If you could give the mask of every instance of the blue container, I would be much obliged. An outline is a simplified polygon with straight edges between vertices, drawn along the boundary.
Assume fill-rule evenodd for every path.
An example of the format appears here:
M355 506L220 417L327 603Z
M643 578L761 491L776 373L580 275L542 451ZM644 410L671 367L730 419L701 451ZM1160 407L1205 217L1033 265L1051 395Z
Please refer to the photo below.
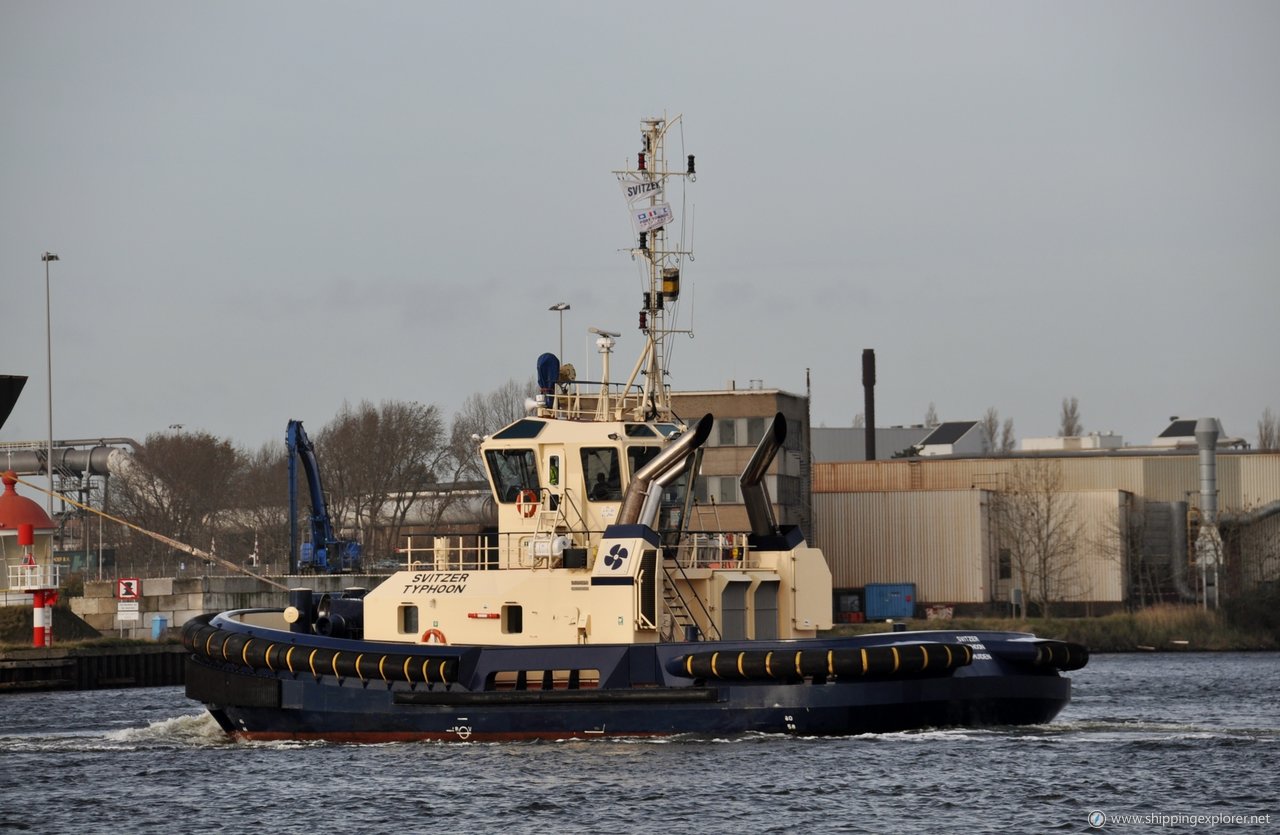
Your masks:
M160 615L154 615L151 622L151 636L153 640L160 640L163 636L168 627L168 618Z
M914 614L916 595L914 583L882 583L880 584L867 584L865 588L864 605L867 620L882 620L894 618L911 618Z

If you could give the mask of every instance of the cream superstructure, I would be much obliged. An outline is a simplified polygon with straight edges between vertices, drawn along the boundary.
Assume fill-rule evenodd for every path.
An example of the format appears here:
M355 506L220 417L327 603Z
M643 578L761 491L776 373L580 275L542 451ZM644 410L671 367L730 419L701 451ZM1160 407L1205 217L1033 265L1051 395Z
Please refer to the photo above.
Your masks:
M693 156L681 171L668 168L664 140L677 120L645 119L634 167L615 171L638 237L629 252L643 270L647 285L639 321L645 344L624 385L610 382L610 361L617 334L596 329L603 378L594 384L579 380L574 369L548 354L538 360L541 397L529 415L482 439L480 451L498 514L496 535L438 539L410 547L407 567L365 597L364 636L378 640L496 645L657 642L694 636L729 639L810 637L831 623L831 576L821 552L804 544L798 530L777 527L762 477L786 434L780 414L741 478L751 531L686 532L691 506L689 485L697 474L701 447L712 427L711 414L687 426L674 415L665 379L672 338L690 332L676 327L683 261L690 253L682 243L668 245L668 231L674 224L668 185L696 179Z

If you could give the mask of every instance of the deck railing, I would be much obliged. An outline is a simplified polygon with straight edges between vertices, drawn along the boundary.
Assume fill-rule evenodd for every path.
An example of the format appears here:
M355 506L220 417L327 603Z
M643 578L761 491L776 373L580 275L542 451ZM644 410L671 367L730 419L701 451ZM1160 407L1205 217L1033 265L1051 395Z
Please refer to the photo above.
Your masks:
M479 571L505 569L539 569L565 567L566 550L585 549L588 568L603 531L545 532L538 533L523 532L478 534L439 533L409 536L407 547L397 550L404 558L403 568L418 571ZM738 532L685 532L674 546L664 549L666 558L675 560L683 569L748 569L758 567L749 546L748 535Z

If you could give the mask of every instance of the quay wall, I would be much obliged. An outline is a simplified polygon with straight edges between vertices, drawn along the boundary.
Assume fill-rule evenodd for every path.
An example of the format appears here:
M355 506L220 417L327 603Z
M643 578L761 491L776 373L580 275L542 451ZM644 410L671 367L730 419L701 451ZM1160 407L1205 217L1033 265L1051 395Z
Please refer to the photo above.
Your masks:
M182 685L184 681L184 664L188 652L179 644L142 644L138 645L110 647L26 648L0 651L0 695L9 692L61 690L81 690Z
M85 581L83 597L72 598L69 603L73 612L104 635L116 635L129 638L149 638L156 634L154 620L162 619L161 635L177 636L183 624L197 615L246 608L284 608L287 604L287 591L272 586L253 576L208 576L188 578L142 578L136 620L121 619L115 581ZM381 575L293 575L270 577L273 581L291 588L311 588L315 593L333 592L354 587L371 588L386 579Z

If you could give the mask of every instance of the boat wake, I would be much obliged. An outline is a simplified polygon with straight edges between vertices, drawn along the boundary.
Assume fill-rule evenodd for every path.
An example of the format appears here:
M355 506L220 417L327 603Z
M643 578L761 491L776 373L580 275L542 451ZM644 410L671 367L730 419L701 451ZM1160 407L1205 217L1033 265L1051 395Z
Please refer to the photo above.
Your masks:
M1158 722L1121 718L1100 717L1094 719L1058 722L1038 728L1038 735L1049 741L1070 737L1089 736L1100 740L1131 741L1228 740L1249 740L1280 739L1280 728L1268 727L1232 727L1170 722ZM1032 729L1017 729L1017 733L1032 733Z
M180 716L154 721L145 726L110 729L101 727L52 732L26 732L14 734L0 734L0 752L22 753L43 752L70 752L151 750L218 747L230 744L227 738L209 713Z
M210 713L202 712L198 714L186 715L155 721L144 727L121 729L107 733L104 739L121 749L130 750L157 748L190 747L198 748L226 746L232 744Z

